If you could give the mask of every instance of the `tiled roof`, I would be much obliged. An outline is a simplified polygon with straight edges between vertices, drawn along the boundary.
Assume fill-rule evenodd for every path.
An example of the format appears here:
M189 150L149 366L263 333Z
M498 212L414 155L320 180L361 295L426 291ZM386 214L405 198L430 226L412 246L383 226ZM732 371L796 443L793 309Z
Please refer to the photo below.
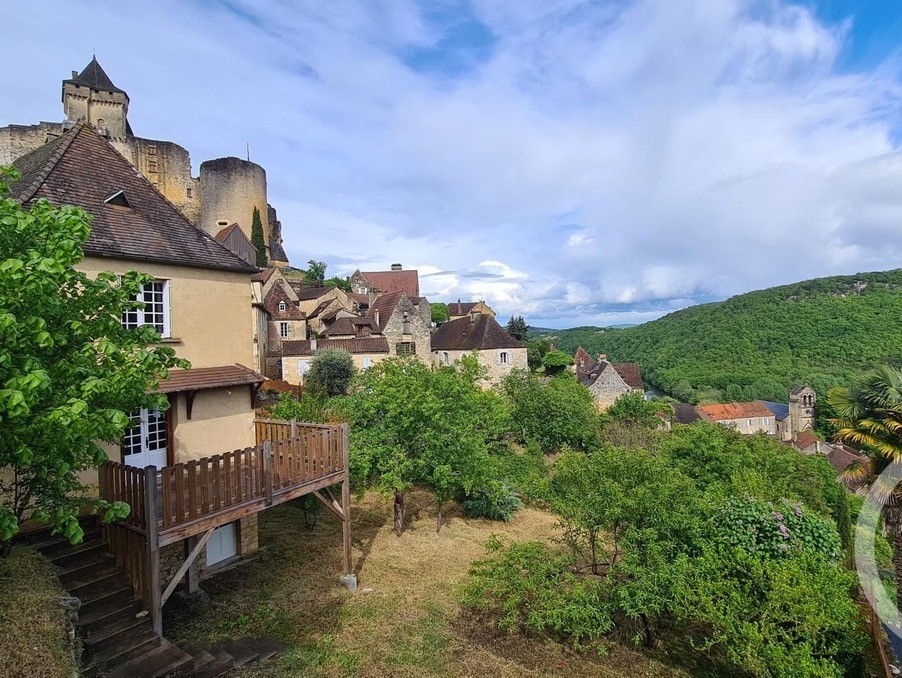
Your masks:
M265 382L265 377L251 369L239 364L214 367L170 370L168 379L160 383L159 392L168 393L219 388L247 384L255 384Z
M306 318L306 315L299 309L297 305L288 295L281 284L278 283L273 285L265 297L263 305L265 309L271 316L275 320L297 320ZM279 306L283 301L285 305L285 311L280 311Z
M485 350L509 348L522 348L526 345L516 340L498 324L496 320L488 315L479 315L474 319L466 317L450 321L442 324L432 337L432 350L461 350L465 351L476 350Z
M797 395L809 388L807 385L797 385L791 390L791 394L793 395Z
M267 268L253 275L251 279L256 282L258 281L265 284L270 278L278 269L274 268Z
M789 415L789 408L788 404L771 402L769 401L761 401L775 416L776 421L784 421Z
M312 288L300 288L296 290L299 300L303 301L316 299L332 291L335 287L316 287Z
M343 349L353 354L388 353L388 341L383 337L371 337L367 338L316 340L316 349L311 348L311 341L307 340L297 341L282 341L282 356L304 356L313 355L319 350L330 348L336 348Z
M452 316L461 316L469 314L478 303L479 302L461 302L458 299L458 302L448 304L449 314Z
M343 317L338 319L324 332L328 336L350 335L356 336L359 327L368 326L372 331L379 332L373 319L365 317Z
M20 181L12 185L12 196L24 204L42 197L55 204L80 207L93 215L91 233L83 249L88 255L253 273L259 270L231 252L204 232L194 226L105 140L81 121L64 135L14 162L22 174ZM121 191L125 194L129 208L108 204L107 199Z
M360 272L370 287L384 294L394 293L403 291L409 298L420 297L419 290L418 272L414 270L403 270L399 271L380 271Z
M793 443L798 449L803 450L816 445L820 440L814 433L809 430L806 430L796 435Z
M237 223L233 223L233 224L224 228L217 233L214 237L216 241L221 243L231 234L233 230L240 228Z
M674 417L678 424L689 424L700 419L700 417L696 409L692 404L684 403L676 403L674 406Z
M379 331L382 332L385 328L391 316L397 307L404 293L403 291L385 294L377 298L370 306L367 312L367 317L375 318L377 311L379 315Z
M751 402L704 405L697 406L697 411L702 417L711 421L724 421L747 418L773 417L774 413L769 410L762 401L755 401Z
M576 367L576 371L578 380L581 381L587 376L593 366L596 364L589 353L581 346L579 346L574 355L574 363Z
M832 467L840 474L846 470L851 464L857 462L863 464L868 463L869 457L843 445L833 445L830 452L826 456Z
M612 363L614 368L628 386L635 389L644 390L644 383L641 376L640 368L638 363Z
M365 294L352 293L348 293L348 296L352 299L357 302L359 306L364 307L368 307L370 303L369 296Z
M70 79L64 81L64 84L68 83L88 87L97 91L125 93L125 91L115 86L100 65L95 56L89 64L77 75Z

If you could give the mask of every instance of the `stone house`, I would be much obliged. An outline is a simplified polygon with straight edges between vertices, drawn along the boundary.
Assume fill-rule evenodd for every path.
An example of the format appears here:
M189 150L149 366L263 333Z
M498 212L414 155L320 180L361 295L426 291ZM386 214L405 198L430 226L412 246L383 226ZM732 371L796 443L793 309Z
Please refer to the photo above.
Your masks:
M732 428L743 434L749 435L762 432L768 435L776 435L777 430L775 416L773 412L761 401L754 401L750 402L703 405L695 407L702 420L719 423Z
M340 318L351 317L359 313L359 307L356 301L338 287L320 287L301 289L295 287L300 309L306 314L308 325L308 337L302 338L315 338L323 336L331 325Z
M266 370L266 377L277 378L281 376L279 371L281 366L280 360L282 343L286 341L307 339L307 321L306 314L300 310L298 301L290 286L281 282L275 274L270 278L275 280L264 297L263 308L267 315L268 321L267 328L268 348Z
M802 432L815 429L815 412L816 394L814 390L805 385L793 388L789 395L789 404L762 401L775 415L777 431L776 435L779 440L786 442L791 442L795 436Z
M251 278L258 270L194 226L117 152L110 142L85 122L77 122L70 130L14 161L22 176L12 187L12 196L26 205L39 198L84 209L95 217L79 269L92 277L106 270L120 275L134 269L154 277L143 289L144 308L127 313L122 321L129 327L152 324L161 336L161 342L192 364L189 370L171 370L169 379L159 385L171 404L167 410L136 410L120 445L106 446L110 459L138 467L171 465L255 445L253 399L264 377L250 367L256 364L251 306ZM201 565L202 572L257 549L256 514L218 528L207 544ZM163 561L176 568L184 548L180 542L164 548ZM96 471L82 478L97 487Z
M574 359L577 377L580 382L589 389L595 399L598 409L603 410L608 408L622 395L636 391L644 392L644 385L638 363L612 363L608 361L606 355L600 354L598 360L590 364L587 352L579 346Z
M448 303L449 315L449 320L454 320L468 316L473 313L489 315L494 318L496 314L486 302L481 300L473 302L461 302L459 298L456 303Z
M391 265L391 271L371 271L363 272L358 269L350 276L350 282L352 289L352 294L358 301L359 307L370 306L379 296L403 292L427 325L431 327L431 307L427 299L420 294L418 271L414 270L404 270L401 264L397 263ZM367 303L361 301L365 296Z
M305 376L310 368L314 357L319 350L336 348L349 352L356 367L361 370L369 369L373 365L389 356L389 344L383 336L374 337L292 341L287 341L282 344L281 364L282 378L289 383L295 385L303 385Z
M513 338L490 314L473 313L461 318L443 323L432 336L432 360L434 365L450 365L467 355L475 354L480 365L488 370L486 385L490 386L499 382L515 368L528 369L526 344Z
M365 317L372 320L371 332L382 336L387 340L390 356L400 356L415 355L426 364L430 364L432 347L431 342L431 316L428 322L422 316L419 309L403 291L380 295L372 302Z

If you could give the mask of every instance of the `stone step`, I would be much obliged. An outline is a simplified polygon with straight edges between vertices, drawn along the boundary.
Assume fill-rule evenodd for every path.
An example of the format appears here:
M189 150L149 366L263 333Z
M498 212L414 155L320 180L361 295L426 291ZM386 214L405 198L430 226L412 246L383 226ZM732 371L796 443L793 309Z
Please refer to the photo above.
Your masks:
M193 657L177 646L163 639L159 646L122 664L115 669L106 674L106 678L162 678L177 675L186 675L190 667Z
M192 657L190 668L192 672L196 672L212 664L216 661L216 657L202 648L198 644L187 642L179 643L180 648Z
M220 647L234 658L234 664L236 668L257 660L260 655L239 641L231 639L227 639L218 644Z
M130 660L148 652L160 646L161 638L155 634L149 626L136 634L120 638L117 642L96 653L91 655L91 663L100 668L111 670L116 668Z
M220 647L204 642L198 642L194 644L214 657L214 661L206 665L195 673L195 678L218 678L229 672L235 665L234 658Z
M288 646L273 638L244 637L239 639L240 643L258 654L258 660L263 661L271 658L275 656L280 656L285 653L290 649Z

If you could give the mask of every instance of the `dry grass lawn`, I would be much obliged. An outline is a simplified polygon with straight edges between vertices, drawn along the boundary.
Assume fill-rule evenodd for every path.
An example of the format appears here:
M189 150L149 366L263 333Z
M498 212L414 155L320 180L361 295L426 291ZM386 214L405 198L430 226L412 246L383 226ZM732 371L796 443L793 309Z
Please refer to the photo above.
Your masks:
M5 678L69 678L75 674L75 660L70 653L66 640L63 611L57 603L57 598L67 594L61 586L51 565L38 553L27 547L14 547L8 558L0 558L0 631L2 638L0 645L0 674Z
M341 566L340 523L322 509L314 530L305 529L302 509L292 503L260 514L261 553L252 563L209 579L202 586L211 595L211 603L194 612L174 611L166 616L166 636L174 640L189 639L214 641L224 636L273 635L294 649L277 661L244 668L242 676L524 676L663 676L687 674L627 648L616 648L605 658L577 654L547 639L500 633L460 610L455 597L472 561L485 556L484 543L494 533L506 540L549 539L554 535L554 516L534 509L523 509L509 524L465 518L458 510L450 510L441 534L435 534L435 506L430 494L415 492L408 496L408 530L398 539L391 530L391 506L373 492L352 504L354 561L361 591L351 595L337 582Z

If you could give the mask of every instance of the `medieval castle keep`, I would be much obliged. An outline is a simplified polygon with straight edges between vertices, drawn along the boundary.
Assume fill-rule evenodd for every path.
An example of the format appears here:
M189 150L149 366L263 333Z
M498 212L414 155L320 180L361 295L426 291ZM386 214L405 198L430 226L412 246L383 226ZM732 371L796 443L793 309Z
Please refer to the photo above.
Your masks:
M282 246L281 227L275 209L268 204L265 168L250 161L229 157L205 161L201 164L199 177L192 177L190 157L186 149L172 142L141 138L134 135L127 117L130 100L127 93L114 85L95 57L81 73L72 72L72 77L62 81L62 101L65 120L61 123L43 122L33 125L10 125L0 128L0 165L7 164L57 137L80 120L85 120L107 138L119 152L195 225L214 237L232 224L238 224L249 240L254 207L259 210L264 229L264 237L271 266L288 265L287 257Z

